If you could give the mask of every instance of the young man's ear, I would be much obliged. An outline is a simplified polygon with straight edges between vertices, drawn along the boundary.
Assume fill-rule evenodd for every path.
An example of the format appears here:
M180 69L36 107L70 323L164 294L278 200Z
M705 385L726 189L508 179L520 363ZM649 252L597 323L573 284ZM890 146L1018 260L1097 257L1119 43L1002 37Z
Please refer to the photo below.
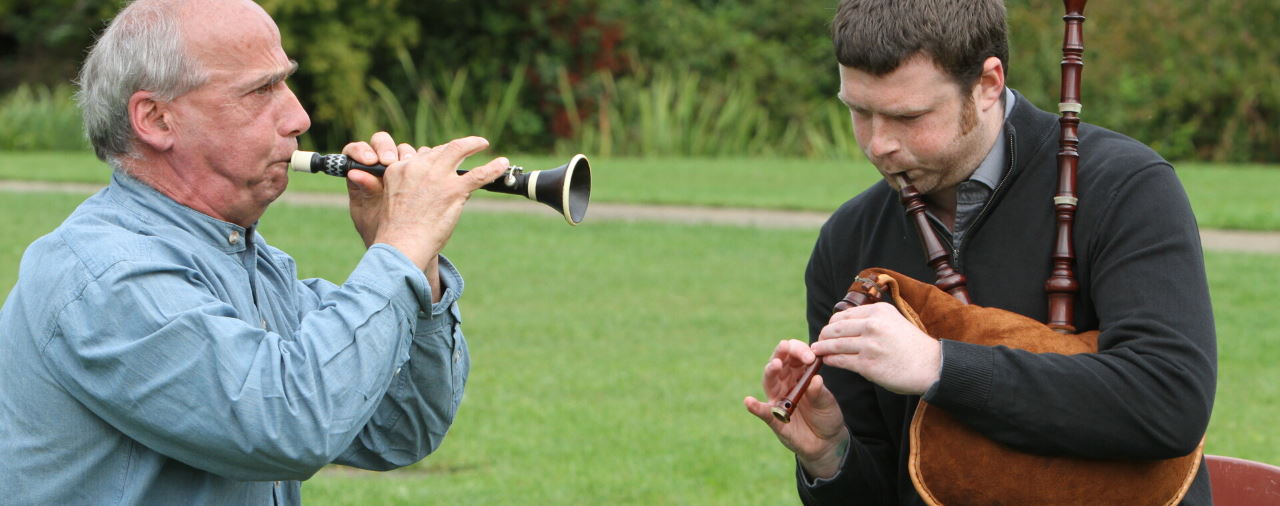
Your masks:
M138 141L156 151L165 151L172 147L174 140L173 132L166 120L168 113L168 104L155 100L153 92L141 90L136 92L130 97L127 108L127 112Z
M1003 95L1005 86L1005 70L999 58L991 55L983 63L983 68L974 90L974 98L979 110L984 111L993 106L1000 104L1000 100Z

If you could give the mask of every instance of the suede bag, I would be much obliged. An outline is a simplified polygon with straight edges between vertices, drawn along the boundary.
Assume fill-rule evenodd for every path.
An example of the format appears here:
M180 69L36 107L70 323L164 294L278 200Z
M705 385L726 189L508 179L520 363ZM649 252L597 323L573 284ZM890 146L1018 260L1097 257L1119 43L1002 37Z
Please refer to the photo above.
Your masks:
M1172 505L1180 502L1197 473L1203 450L1203 439L1195 451L1183 457L1156 461L1104 460L1036 455L1018 451L989 439L953 418L944 410L920 400L910 427L909 471L915 488L928 505L991 505L1074 504ZM1077 354L1098 352L1098 330L1077 334L1061 334L1037 321L1006 310L965 304L938 288L887 269L873 268L862 271L857 278L876 280L883 300L893 303L907 319L931 336L987 346L1003 346L1039 353ZM867 285L855 282L849 291L867 293Z

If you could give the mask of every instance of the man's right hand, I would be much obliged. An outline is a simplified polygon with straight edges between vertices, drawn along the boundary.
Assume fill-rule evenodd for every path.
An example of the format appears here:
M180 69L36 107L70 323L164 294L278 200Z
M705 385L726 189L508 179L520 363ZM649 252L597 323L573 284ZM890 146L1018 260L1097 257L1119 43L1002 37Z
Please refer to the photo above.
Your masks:
M456 172L463 160L488 147L488 141L479 137L466 137L435 147L424 147L414 151L407 145L396 146L386 134L380 133L374 136L373 148L367 151L372 156L378 148L384 151L375 161L387 164L387 169L380 181L365 172L348 175L352 190L353 219L366 243L385 243L402 252L421 269L428 270L449 239L458 221L463 205L472 192L500 176L510 164L506 158L499 157L460 176ZM362 155L364 143L355 143L343 151Z
M798 340L786 340L779 343L764 370L763 381L764 390L770 401L765 403L749 396L743 400L747 410L767 424L783 445L796 454L799 461L809 475L816 478L829 478L836 475L850 443L850 436L845 426L842 413L833 395L824 385L821 375L815 375L803 397L797 404L789 423L780 422L772 414L773 402L784 397L797 382L803 370L817 358L806 343Z

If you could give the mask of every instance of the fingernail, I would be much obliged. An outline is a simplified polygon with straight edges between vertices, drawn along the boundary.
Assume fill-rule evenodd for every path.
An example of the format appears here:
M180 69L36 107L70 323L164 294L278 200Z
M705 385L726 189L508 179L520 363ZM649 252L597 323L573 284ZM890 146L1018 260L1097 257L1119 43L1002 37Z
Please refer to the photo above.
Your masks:
M395 152L393 151L387 151L383 153L383 158L388 159L395 160L398 158Z

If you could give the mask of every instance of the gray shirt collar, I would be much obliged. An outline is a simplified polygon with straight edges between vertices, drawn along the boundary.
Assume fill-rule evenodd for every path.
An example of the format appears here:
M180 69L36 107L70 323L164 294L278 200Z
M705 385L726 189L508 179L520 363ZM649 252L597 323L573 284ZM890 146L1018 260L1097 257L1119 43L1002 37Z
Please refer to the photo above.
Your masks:
M1001 141L1006 137L1006 130L1003 126L1000 132L988 153L969 179L983 184L993 190L1004 173L1007 164L1007 148L1006 143ZM1011 90L1006 87L1004 91L1004 117L1007 121L1014 105L1015 98Z

